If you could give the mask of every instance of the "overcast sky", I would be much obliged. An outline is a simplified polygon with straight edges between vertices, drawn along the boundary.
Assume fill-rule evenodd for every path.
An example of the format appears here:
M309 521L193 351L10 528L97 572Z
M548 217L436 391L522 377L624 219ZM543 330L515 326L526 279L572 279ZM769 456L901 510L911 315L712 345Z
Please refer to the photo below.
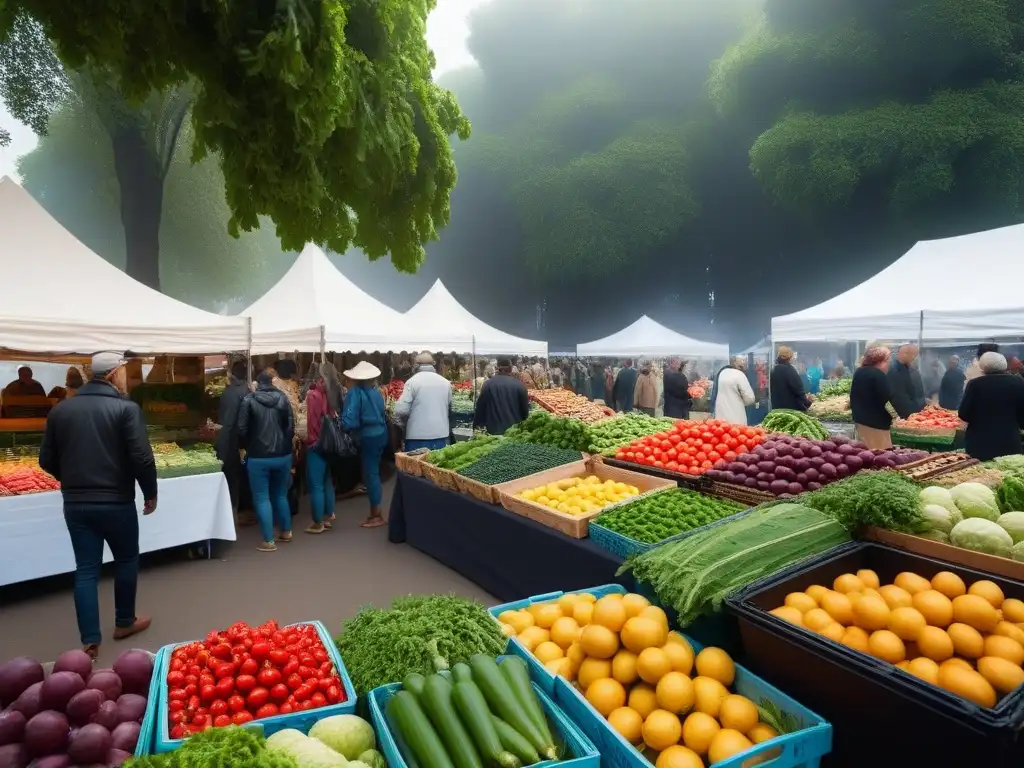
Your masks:
M427 38L437 58L437 75L471 64L473 60L465 46L468 33L467 16L473 8L485 4L489 0L438 0L436 8L429 18ZM37 139L31 130L13 118L0 103L0 125L12 134L11 145L0 149L0 176L9 175L17 178L15 167L17 158L33 149Z

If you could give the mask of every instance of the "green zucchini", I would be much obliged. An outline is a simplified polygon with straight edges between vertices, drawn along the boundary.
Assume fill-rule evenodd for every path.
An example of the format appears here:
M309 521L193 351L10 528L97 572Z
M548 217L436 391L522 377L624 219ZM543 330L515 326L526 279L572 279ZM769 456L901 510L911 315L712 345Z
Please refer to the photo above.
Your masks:
M507 679L500 670L494 658L481 654L476 654L470 660L470 666L473 672L474 681L484 696L493 713L502 718L528 740L545 759L557 760L557 749L551 741L545 739L512 691Z
M514 754L504 749L491 719L492 715L480 690L473 681L457 682L453 688L452 699L456 710L477 747L484 762L489 768L521 768L521 762Z
M529 670L525 661L517 656L511 656L504 659L498 666L506 677L513 692L544 739L550 743L554 742L543 710L529 677Z
M419 697L422 695L426 679L424 675L415 672L409 674L402 683L402 689L408 691Z
M398 691L387 701L386 709L421 768L455 768L436 732L420 706L415 695L407 691Z
M453 665L451 672L453 678L455 682L472 682L472 672L470 668L467 664L461 662Z
M524 766L528 766L541 762L539 755L529 742L517 731L504 721L497 717L492 715L492 719L500 741L505 748L521 760Z
M420 768L419 765L402 735L395 722L391 712L385 710L384 717L391 735L401 757L409 768Z
M423 691L419 698L423 708L437 731L455 768L483 768L483 764L466 730L455 711L452 702L452 685L439 675L433 675L425 680Z

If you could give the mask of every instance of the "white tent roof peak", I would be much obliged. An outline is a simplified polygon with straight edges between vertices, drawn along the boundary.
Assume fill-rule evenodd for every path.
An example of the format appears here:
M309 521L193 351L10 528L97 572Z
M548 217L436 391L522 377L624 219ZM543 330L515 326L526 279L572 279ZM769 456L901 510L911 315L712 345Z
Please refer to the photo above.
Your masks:
M456 335L468 335L472 337L477 353L547 357L547 342L521 338L500 330L479 319L459 303L438 278L424 296L405 314L406 318L416 324L425 323L433 324Z
M647 316L643 315L632 324L621 330L604 338L577 346L577 355L595 357L662 357L674 355L720 359L727 359L729 355L728 345L697 340L671 330Z
M0 179L0 254L4 269L0 292L0 347L22 352L47 353L83 353L130 350L138 353L195 354L242 350L248 347L248 328L244 318L222 316L193 307L143 285L89 249L60 224L21 186L7 176Z

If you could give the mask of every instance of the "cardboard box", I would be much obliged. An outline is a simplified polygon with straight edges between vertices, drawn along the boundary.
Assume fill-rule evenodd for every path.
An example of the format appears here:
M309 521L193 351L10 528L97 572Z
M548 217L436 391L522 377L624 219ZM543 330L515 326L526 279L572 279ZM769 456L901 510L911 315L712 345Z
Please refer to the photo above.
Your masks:
M951 545L915 536L874 527L869 527L864 533L861 538L886 544L918 554L1006 578L1024 582L1024 563L1005 558L955 547Z

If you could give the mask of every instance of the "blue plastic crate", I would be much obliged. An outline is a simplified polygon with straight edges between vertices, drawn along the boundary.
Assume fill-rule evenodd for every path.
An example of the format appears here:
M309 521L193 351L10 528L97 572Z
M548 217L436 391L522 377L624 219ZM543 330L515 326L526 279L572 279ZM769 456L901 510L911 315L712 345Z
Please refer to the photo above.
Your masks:
M267 736L290 727L306 733L318 721L326 717L341 714L355 714L357 696L354 687L332 638L324 625L318 621L304 621L288 626L311 625L316 627L319 636L338 673L343 685L346 697L344 702L305 711L286 714L263 719L258 721ZM177 647L191 641L166 646L162 649L163 655L162 662L157 671L159 688L159 702L156 714L155 743L154 752L160 754L175 750L184 743L185 739L171 739L169 735L168 714L168 690L166 680L173 651Z
M161 671L164 667L163 661L167 653L166 648L162 648L155 654L153 673L147 696L147 708L141 724L137 745L134 753L134 757L142 757L152 754L154 746L156 720L160 709L159 702L161 683L166 677L166 673L161 677Z
M520 610L528 607L533 604L553 601L566 594L590 593L597 598L610 594L626 594L627 590L619 584L611 584L592 588L579 590L568 593L559 591L507 603L490 608L489 612L496 618L503 612L509 610ZM555 676L551 673L520 643L514 638L509 639L508 651L524 659L529 664L531 679L549 696L553 696Z
M546 761L536 764L535 768L548 767L556 765L574 768L600 768L602 755L590 740L534 681L534 688L549 722L572 757L558 761ZM389 768L411 768L400 751L386 715L385 707L388 700L403 687L399 682L378 687L368 694L372 723L379 739L378 747L384 756Z
M623 535L602 526L595 522L590 522L588 528L589 537L600 547L617 555L624 559L636 554L642 553L659 546L685 538L719 525L727 521L732 521L749 513L751 509L737 511L704 526L679 533L653 544L639 541Z
M737 664L734 691L759 704L762 699L769 699L783 712L793 716L801 724L802 729L756 745L752 749L730 759L715 764L715 768L739 768L744 765L750 765L753 757L770 753L771 768L817 768L823 756L832 750L832 726L824 719L741 666ZM617 768L651 768L651 764L636 748L631 745L591 706L580 692L566 680L557 678L555 690L555 701L564 711L596 745L602 757L602 765ZM691 638L687 637L695 653L699 653L703 646Z

